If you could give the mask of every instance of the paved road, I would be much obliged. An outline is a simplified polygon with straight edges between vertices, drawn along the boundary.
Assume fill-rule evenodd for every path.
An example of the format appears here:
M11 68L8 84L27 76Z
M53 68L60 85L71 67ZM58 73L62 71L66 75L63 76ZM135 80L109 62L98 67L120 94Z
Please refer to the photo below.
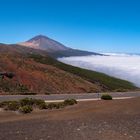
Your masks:
M64 100L69 98L73 98L78 100L85 99L96 99L100 98L103 93L87 93L83 94L61 94L45 95L0 95L0 101L16 100L17 100L27 97L31 98L42 99L47 101L58 100ZM113 98L128 97L140 97L140 91L138 92L125 92L113 93L109 93Z

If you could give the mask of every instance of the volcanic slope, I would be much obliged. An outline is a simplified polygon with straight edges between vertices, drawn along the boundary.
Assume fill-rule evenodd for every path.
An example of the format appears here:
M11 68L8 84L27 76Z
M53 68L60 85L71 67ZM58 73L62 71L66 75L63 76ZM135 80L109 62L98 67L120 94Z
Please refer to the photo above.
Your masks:
M71 47L67 47L61 43L50 38L46 36L42 35L38 35L29 40L18 44L20 44L20 45L36 49L44 50L48 52L50 56L51 54L51 56L56 58L58 57L75 56L79 56L94 55L101 55L101 54L93 52L79 50L70 48Z
M128 90L133 90L137 89L134 85L129 82L111 77L104 74L75 67L62 63L53 58L49 56L47 52L44 51L31 48L25 47L18 45L10 45L0 44L0 71L3 72L11 72L15 73L16 76L12 79L5 78L0 80L0 91L3 92L7 92L15 94L17 93L26 92L35 92L39 94L43 94L58 93L62 94L65 93L83 93L94 92L107 91L111 91L119 89Z

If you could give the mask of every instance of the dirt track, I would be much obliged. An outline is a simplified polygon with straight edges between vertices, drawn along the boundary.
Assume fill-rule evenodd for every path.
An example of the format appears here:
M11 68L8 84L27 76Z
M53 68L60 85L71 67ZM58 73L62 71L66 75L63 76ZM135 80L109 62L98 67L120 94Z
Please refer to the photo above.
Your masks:
M46 111L36 111L31 114L25 115L17 114L9 112L0 112L0 140L110 140L139 140L140 136L140 98L135 99L120 100L108 101L102 101L82 102L77 105L60 110Z

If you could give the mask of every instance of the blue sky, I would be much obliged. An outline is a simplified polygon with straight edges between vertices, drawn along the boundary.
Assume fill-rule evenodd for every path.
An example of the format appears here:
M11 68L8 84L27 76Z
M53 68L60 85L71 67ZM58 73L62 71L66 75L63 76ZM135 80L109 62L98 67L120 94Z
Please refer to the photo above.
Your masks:
M138 0L0 0L0 43L14 43L24 41L29 39L38 34L43 34L56 40L64 44L69 47L75 48L92 51L103 52L125 52L140 53L140 1Z

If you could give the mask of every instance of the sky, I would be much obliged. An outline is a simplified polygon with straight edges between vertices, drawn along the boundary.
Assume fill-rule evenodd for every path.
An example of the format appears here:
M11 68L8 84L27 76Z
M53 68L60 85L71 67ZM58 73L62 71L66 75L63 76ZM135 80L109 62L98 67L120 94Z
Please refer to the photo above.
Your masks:
M0 43L13 43L22 42L27 40L35 36L40 34L45 35L58 41L64 44L69 47L85 50L99 52L121 52L136 53L140 53L140 1L138 0L0 0Z

